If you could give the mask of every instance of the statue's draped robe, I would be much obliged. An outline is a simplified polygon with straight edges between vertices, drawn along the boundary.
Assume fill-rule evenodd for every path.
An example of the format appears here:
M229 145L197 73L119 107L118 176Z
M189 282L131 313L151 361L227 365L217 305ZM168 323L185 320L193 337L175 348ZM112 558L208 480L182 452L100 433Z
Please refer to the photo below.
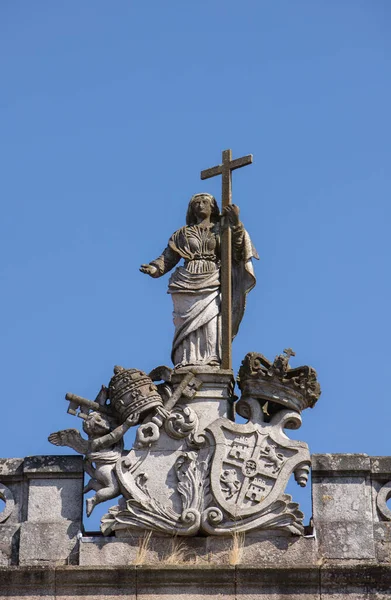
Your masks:
M220 224L211 224L210 226L194 225L182 227L172 235L162 255L150 263L157 268L157 277L167 273L183 258L185 266L179 266L170 277L168 291L172 297L174 308L173 316L175 331L172 349L172 360L174 365L219 365L221 361L221 323L220 262ZM247 293L253 288L256 282L251 258L259 258L248 234L241 223L232 229L232 326L233 338L237 332L244 313Z

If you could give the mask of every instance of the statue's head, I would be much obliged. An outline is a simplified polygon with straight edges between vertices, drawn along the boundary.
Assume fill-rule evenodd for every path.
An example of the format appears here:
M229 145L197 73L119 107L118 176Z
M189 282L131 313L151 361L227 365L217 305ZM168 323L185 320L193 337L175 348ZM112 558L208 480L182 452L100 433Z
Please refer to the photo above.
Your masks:
M219 219L219 209L215 198L211 194L205 193L197 193L191 197L188 207L186 218L186 225L192 225L197 224L201 218L204 218L209 215L211 222L216 223Z
M90 437L99 437L104 435L108 433L113 429L113 425L108 418L104 415L95 411L91 411L84 422L83 427L84 432Z

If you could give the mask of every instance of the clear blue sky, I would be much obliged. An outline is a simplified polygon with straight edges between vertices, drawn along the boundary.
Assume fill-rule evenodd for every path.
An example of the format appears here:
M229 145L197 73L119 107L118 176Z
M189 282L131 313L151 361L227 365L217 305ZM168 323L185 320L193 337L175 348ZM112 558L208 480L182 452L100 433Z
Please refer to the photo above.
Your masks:
M323 392L317 407L303 414L304 425L294 436L308 442L312 452L363 452L375 455L390 454L390 351L391 81L391 3L387 0L275 0L217 0L150 2L86 0L82 2L19 1L3 0L0 7L0 160L1 164L0 275L1 368L3 399L0 456L20 456L58 452L47 440L49 432L82 424L66 413L65 391L93 398L102 383L108 383L115 363L146 370L169 362L172 332L170 297L166 293L167 277L156 281L138 272L138 265L158 256L171 233L184 224L187 201L193 193L205 190L220 195L219 181L199 182L199 171L218 163L222 149L232 147L235 156L253 152L254 164L234 173L233 195L262 260L256 263L257 287L249 296L248 309L233 348L236 371L247 351L259 351L271 358L289 345L297 352L292 365L309 364L317 369Z

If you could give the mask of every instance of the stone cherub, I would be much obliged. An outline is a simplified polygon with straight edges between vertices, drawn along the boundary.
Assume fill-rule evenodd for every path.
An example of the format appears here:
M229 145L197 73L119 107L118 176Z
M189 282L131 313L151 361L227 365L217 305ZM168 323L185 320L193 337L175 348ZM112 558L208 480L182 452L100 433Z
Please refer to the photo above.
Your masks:
M123 441L123 436L129 428L137 423L139 415L132 414L119 426L112 418L93 410L88 415L83 424L83 430L88 436L88 440L82 437L77 429L66 429L51 434L48 439L53 444L59 446L67 446L85 456L84 466L86 471L91 478L83 490L85 494L92 490L96 491L96 495L86 500L86 508L87 516L90 516L95 506L100 503L115 498L120 492L118 481L115 472L115 465L122 455L124 446Z

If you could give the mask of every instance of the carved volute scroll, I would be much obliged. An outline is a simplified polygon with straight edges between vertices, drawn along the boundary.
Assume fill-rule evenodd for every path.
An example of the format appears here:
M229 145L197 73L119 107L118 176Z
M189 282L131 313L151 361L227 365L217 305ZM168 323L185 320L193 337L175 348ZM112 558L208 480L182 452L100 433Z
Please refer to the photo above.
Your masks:
M13 495L10 489L4 485L5 484L0 483L0 499L4 501L5 505L4 508L0 513L0 523L4 523L8 519L12 513L15 507L15 503Z
M391 497L391 481L384 484L379 491L377 495L376 501L378 510L385 520L391 521L391 509L387 506L387 502Z

